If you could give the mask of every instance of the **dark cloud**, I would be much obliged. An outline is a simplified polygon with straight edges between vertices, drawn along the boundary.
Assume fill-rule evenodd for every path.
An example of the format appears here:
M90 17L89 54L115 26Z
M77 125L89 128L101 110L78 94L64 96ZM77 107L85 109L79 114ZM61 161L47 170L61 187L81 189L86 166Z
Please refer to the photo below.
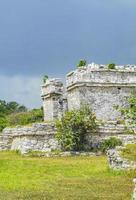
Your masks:
M62 75L71 69L80 58L87 58L90 62L93 61L100 63L116 62L119 63L136 63L135 50L136 52L136 42L135 38L136 32L135 19L136 21L135 1L131 0L102 0L70 0L66 1L62 0L28 0L2 0L0 3L0 74L20 74L31 75L47 73L53 75L58 74Z
M48 74L52 76L63 77L63 75L73 69L79 59L84 58L91 62L93 61L97 63L107 63L114 62L119 64L122 63L136 63L136 58L135 54L136 50L136 41L135 37L136 33L136 28L135 24L136 18L136 11L135 13L136 4L136 0L80 0L27 0L1 0L0 3L0 84L5 86L0 88L0 99L15 100L23 103L29 107L40 106L40 79L43 74Z

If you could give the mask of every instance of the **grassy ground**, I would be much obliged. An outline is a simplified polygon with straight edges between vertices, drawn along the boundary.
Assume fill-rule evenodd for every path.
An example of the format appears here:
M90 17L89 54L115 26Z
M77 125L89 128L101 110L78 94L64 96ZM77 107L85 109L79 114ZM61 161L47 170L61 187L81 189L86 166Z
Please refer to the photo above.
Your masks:
M136 161L136 144L129 144L129 146L128 144L124 150L123 149L122 155L123 157L132 161Z
M88 157L80 157L58 158L37 158L23 157L13 152L0 152L0 200L130 200L131 198L133 188L132 185L132 178L136 176L136 172L114 172L108 169L108 165L105 156L95 157L90 158Z

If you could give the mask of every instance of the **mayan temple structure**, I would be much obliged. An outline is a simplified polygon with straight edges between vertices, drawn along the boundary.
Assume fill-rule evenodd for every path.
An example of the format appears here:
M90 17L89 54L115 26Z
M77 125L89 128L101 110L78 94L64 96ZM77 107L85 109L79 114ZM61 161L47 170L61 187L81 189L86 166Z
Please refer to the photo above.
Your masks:
M63 83L59 80L55 79L49 80L42 86L42 95L44 111L45 119L46 121L54 119L61 116L66 110L71 110L77 108L79 108L82 104L86 104L90 106L96 114L97 118L106 121L117 121L120 117L119 113L115 110L114 105L123 106L127 106L127 97L131 94L136 92L136 66L116 66L116 68L111 70L110 71L106 65L100 65L92 63L92 64L79 68L67 74L66 81L66 86L63 86Z
M62 117L66 111L69 111L78 108L83 104L89 105L96 114L97 118L104 123L99 124L96 136L89 133L87 140L88 140L88 145L91 147L99 145L102 140L107 137L116 136L120 138L124 141L130 142L131 141L136 140L135 136L124 135L125 128L123 124L118 123L121 118L120 113L115 109L115 105L126 107L127 105L127 99L132 93L136 93L136 66L129 65L125 66L116 66L115 69L110 69L105 65L100 65L92 63L86 66L78 68L67 75L66 80L66 85L59 79L49 79L43 84L41 88L42 92L41 96L43 101L44 115L44 122L40 123L36 123L31 126L10 128L5 128L0 136L0 150L18 150L22 153L26 153L30 151L49 151L61 148L59 146L55 136L56 131L55 120Z

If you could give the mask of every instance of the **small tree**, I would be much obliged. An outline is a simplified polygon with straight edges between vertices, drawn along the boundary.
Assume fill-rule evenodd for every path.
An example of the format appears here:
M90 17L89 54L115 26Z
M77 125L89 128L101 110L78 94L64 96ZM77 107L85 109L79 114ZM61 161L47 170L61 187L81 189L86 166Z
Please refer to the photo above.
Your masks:
M77 68L84 66L86 66L87 63L85 59L81 59L83 60L80 60L77 66Z
M43 83L46 83L49 78L48 75L44 75L43 79Z
M115 66L117 66L113 63L112 63L108 65L108 69L115 69Z
M61 146L62 150L71 151L69 150L74 150L76 151L81 150L85 150L85 144L87 144L86 137L88 133L92 133L96 132L97 123L96 122L96 116L88 106L84 105L79 109L67 112L62 118L56 122L57 130L56 138Z

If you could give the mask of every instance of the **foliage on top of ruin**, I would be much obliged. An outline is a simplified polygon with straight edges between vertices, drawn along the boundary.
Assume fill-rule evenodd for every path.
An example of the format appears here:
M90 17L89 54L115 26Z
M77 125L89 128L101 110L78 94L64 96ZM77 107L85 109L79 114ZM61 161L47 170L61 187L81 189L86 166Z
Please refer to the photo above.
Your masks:
M77 68L83 67L87 65L87 61L85 59L81 59L77 65Z

